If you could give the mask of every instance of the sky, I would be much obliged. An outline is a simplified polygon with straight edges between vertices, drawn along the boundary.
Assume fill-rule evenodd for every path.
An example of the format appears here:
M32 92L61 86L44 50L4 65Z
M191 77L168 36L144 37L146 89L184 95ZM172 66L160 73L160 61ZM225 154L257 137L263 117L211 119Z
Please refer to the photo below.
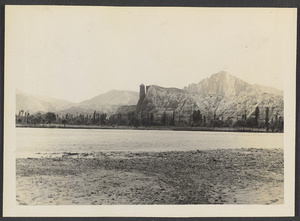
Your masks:
M15 75L15 87L22 91L37 95L43 95L75 102L79 102L109 91L114 89L138 91L140 84L182 88L192 83L197 83L215 73L225 71L251 84L257 84L274 87L283 90L284 75L291 71L295 71L296 35L296 9L274 8L208 8L132 7L42 6L6 6L5 29L5 75Z

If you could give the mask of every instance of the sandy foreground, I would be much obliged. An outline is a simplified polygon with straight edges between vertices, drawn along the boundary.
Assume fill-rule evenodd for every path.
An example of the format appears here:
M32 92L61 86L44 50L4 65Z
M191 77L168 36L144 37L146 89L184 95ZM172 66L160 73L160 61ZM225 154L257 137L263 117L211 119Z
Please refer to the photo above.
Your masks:
M282 204L284 196L283 189L283 149L250 149L242 148L240 149L225 149L198 151L146 152L104 152L82 153L64 153L60 158L56 155L37 158L18 158L16 162L17 173L16 178L16 197L18 205L69 205L73 204L86 205L106 205L121 204L125 205L144 204Z

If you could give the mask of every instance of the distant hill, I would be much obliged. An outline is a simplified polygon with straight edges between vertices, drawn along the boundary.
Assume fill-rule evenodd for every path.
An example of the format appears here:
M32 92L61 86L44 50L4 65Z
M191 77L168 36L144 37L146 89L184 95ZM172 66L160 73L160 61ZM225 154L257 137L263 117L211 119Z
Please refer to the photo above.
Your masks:
M76 105L76 103L67 101L65 100L58 99L46 96L37 96L38 99L39 97L39 99L49 103L58 111L60 111L71 107L75 105Z
M125 105L135 105L138 100L138 93L131 91L113 90L103 94L101 94L91 99L78 103L74 103L50 97L44 96L39 96L33 95L17 90L16 93L16 115L22 110L31 114L39 112L43 113L48 112L54 112L60 114L64 114L68 113L73 114L90 114L95 111L99 112L110 113L115 112L120 106Z
M100 108L104 106L110 107L111 106L130 105L136 104L138 100L138 92L130 91L116 90L112 90L106 93L102 94L101 94L89 100L84 101L78 104L82 107L93 108Z
M57 112L65 108L69 108L71 106L75 104L67 101L44 96L37 96L26 93L19 90L16 90L16 113L17 113L22 110L31 114L33 114L39 112L43 113L44 112Z
M116 112L119 107L123 105L134 105L137 103L138 99L138 92L130 91L116 90L112 90L108 92L97 96L88 100L81 102L74 106L70 108L69 108L59 112L62 113L69 113L73 114L80 113L90 114L96 111L107 113L112 113Z

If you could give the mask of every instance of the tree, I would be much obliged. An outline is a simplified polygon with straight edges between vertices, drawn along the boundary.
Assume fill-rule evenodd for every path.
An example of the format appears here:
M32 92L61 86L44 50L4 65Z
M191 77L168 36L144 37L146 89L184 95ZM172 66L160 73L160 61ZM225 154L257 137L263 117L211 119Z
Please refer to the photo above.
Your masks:
M224 121L223 127L228 127L230 131L230 126L227 120L225 123Z
M275 127L273 117L272 117L270 125L271 131L274 132Z
M154 116L152 112L150 115L150 126L152 126L154 121Z
M282 119L280 123L280 131L283 132L284 130L284 120Z
M96 125L96 111L94 111L93 118L93 124Z
M239 119L241 120L237 120L234 124L234 128L235 127L239 128L237 129L242 128L243 131L244 129L244 128L246 125L246 121L243 119Z
M142 119L142 126L144 126L149 127L150 125L150 115L151 114L147 113L143 115L141 121Z
M231 126L232 126L233 122L233 121L229 116L228 118L225 122L223 126L225 127L229 127L229 131Z
M246 121L245 120L241 120L241 123L240 121L242 129L243 129L243 131L246 126Z
M193 111L192 118L193 122L196 126L200 126L202 123L202 115L200 110L196 110L198 111Z
M112 126L114 126L116 122L116 116L115 115L111 115L109 118L109 124Z
M78 117L77 119L76 117L75 124L78 125L82 125L83 123L83 122L82 118Z
M202 123L202 115L200 110L198 110L197 113L197 126L200 126Z
M28 119L29 113L25 112L25 123L28 124Z
M220 121L216 120L213 120L212 126L214 127L212 128L219 127L221 126Z
M20 110L22 111L19 111L19 116L21 116L22 117L24 113L24 110Z
M166 113L164 110L164 112L161 119L161 123L164 127L166 124Z
M23 122L23 118L24 110L20 110L18 116L19 114L19 117L18 122L21 123Z
M203 115L203 126L206 126L206 117L207 116Z
M133 126L137 128L138 127L140 126L140 122L138 118L135 118L134 121Z
M197 123L198 121L198 116L197 111L194 110L192 116L193 123Z
M122 116L121 113L119 113L117 114L117 124L119 126L121 125ZM101 118L100 118L100 121L101 121ZM100 117L102 117L100 116Z
M45 121L45 116L40 113L36 113L38 114L35 114L35 118L37 119L37 124L44 123Z
M85 125L89 125L89 115L87 114L84 121L85 123Z
M277 127L277 131L282 132L283 132L284 128L284 122L283 117L280 116L278 120Z
M246 119L246 127L251 127L249 128L254 129L252 128L256 126L256 122L255 118L251 117L250 117Z
M265 122L266 131L269 131L269 107L266 107L266 111Z
M103 125L105 124L105 122L107 115L106 113L102 113L100 116L100 124ZM121 118L121 114L119 114L118 119L119 121Z
M170 122L170 126L175 126L175 112L173 109L172 117Z
M45 116L47 123L49 123L49 126L51 126L51 123L56 120L56 116L55 113L51 112L47 112Z
M255 124L257 125L255 125L258 129L258 124L259 114L260 110L259 112L259 107L257 106L255 110Z
M67 120L65 119L64 118L61 122L64 126L65 128L66 126Z

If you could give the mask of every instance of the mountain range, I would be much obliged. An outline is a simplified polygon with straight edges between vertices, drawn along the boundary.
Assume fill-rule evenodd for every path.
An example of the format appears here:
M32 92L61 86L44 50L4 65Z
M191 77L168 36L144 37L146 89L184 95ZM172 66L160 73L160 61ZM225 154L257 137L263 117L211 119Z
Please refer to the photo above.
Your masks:
M33 95L17 90L16 93L16 114L21 110L23 110L32 114L39 112L43 113L46 112L54 112L58 114L67 114L65 113L74 114L90 114L95 111L107 113L114 113L120 106L125 105L129 105L136 104L138 100L138 92L131 91L113 90L110 91L79 103L74 103L63 100L53 98L44 96L37 96Z
M198 84L190 84L182 89L172 88L165 88L154 85L147 86L147 92L142 96L138 102L137 109L138 113L142 115L146 115L150 113L159 121L165 113L169 118L173 117L175 121L188 122L192 113L199 110L208 119L216 118L224 120L232 119L235 120L242 119L243 115L250 117L254 115L257 106L260 110L260 120L263 121L265 117L265 113L267 106L269 109L269 118L283 116L283 92L274 88L257 85L252 85L226 72L223 71L213 75L209 78L201 80Z
M283 91L269 87L257 85L252 85L226 72L222 71L212 75L196 84L190 84L182 89L176 88L167 88L155 85L147 86L146 90L140 92L140 98L138 92L130 91L113 90L90 99L79 103L74 103L49 97L35 96L17 90L16 95L16 113L22 110L32 113L51 111L60 114L92 114L94 111L107 113L109 115L116 113L126 116L128 112L136 112L139 116L147 114L152 114L156 120L161 119L163 114L172 115L179 121L188 121L193 111L199 111L209 119L215 116L224 120L231 118L235 120L240 119L246 114L247 117L253 116L256 107L260 107L260 118L264 120L265 114L265 109L269 106L269 115L270 119L275 116L283 116Z

